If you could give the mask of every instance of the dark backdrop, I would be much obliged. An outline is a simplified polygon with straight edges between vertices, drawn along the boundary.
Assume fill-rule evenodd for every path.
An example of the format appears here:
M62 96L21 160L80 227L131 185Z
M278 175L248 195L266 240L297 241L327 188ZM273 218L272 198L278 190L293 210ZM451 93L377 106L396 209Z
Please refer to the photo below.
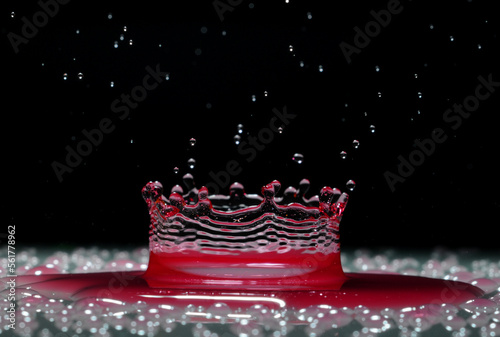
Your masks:
M473 103L479 75L500 82L498 43L499 21L491 1L402 1L393 9L394 1L338 1L327 7L327 1L202 1L93 3L74 0L54 7L54 2L44 0L51 15L42 15L40 1L3 2L1 6L2 54L2 147L3 151L2 233L15 224L17 244L80 245L147 244L148 214L140 192L146 181L160 180L168 191L186 173L193 174L198 187L213 181L209 173L226 171L226 162L236 160L242 172L231 178L244 184L248 192L258 192L261 186L276 178L286 187L307 178L312 182L311 194L326 184L344 190L348 179L357 181L342 223L342 240L344 247L388 246L392 247L471 246L497 249L499 229L498 120L500 92L494 92L472 109L469 117L445 122L446 110L465 101ZM109 118L114 129L95 145L76 167L58 178L53 167L55 161L65 165L68 148L76 149L85 137L83 130L91 131ZM147 96L122 121L111 104L123 94L139 94L148 66L170 74L154 89L145 92ZM233 139L239 124L243 124L242 142L259 135L273 137L263 149L255 150L256 158L238 151ZM295 116L280 134L266 132L275 109L284 110ZM436 127L444 130L447 139L433 149L429 142ZM413 158L414 170L406 166L406 177L397 178L400 160ZM428 155L418 156L415 140L428 144ZM357 37L357 29L371 29L369 40ZM386 178L390 171L398 180L391 188ZM305 156L301 165L292 160L295 152ZM374 23L374 12L384 21L383 26ZM189 157L197 161L193 170L186 164ZM350 47L349 61L340 45ZM389 5L396 13L384 16ZM351 146L354 139L361 143L358 149ZM189 141L193 136L198 142L191 148ZM341 158L340 151L347 151L346 159Z

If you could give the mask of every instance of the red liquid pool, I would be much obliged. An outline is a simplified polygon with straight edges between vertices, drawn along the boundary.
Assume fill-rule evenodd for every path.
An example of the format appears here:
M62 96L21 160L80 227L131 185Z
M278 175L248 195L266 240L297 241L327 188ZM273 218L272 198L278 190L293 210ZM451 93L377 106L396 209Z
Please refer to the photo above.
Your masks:
M211 303L219 302L224 298L224 302L235 307L248 304L249 299L256 299L250 304L263 303L292 308L299 308L320 304L335 307L346 307L353 308L361 305L374 309L416 307L428 304L461 304L481 296L485 293L475 286L461 282L410 276L387 274L347 273L346 278L339 290L290 291L236 290L228 285L225 290L221 289L212 290L155 288L150 286L143 272L113 272L107 273L57 275L21 276L17 277L17 287L30 287L30 289L48 297L69 300L78 300L86 298L105 298L127 302L140 300L149 304L172 303L198 304L205 306Z

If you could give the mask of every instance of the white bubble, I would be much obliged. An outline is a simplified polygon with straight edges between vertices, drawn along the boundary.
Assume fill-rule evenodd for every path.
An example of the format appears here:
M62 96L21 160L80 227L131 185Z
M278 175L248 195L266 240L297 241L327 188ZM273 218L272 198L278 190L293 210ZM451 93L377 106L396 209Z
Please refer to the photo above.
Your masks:
M347 155L346 151L341 151L340 154L341 159L346 159Z
M360 143L358 140L353 140L353 144L352 142L354 148L357 149L359 147Z
M80 72L80 74L79 72L77 76L79 80L82 80L83 78L83 73Z
M348 182L347 180L346 187L351 191L353 191L356 185L355 181L353 180L349 180Z
M239 145L241 140L241 136L237 135L236 134L233 138L236 145Z
M194 169L196 162L197 161L193 158L190 158L187 162L190 169Z
M196 144L196 139L195 138L191 138L189 141L190 145L193 146Z

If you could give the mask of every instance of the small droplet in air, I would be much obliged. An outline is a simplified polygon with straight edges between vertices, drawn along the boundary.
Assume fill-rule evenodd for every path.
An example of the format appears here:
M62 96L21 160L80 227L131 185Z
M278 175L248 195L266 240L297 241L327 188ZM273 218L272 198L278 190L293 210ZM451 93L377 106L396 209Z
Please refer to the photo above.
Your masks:
M243 124L238 124L237 126L237 130L239 134L242 134L243 132L243 126L244 128Z
M311 12L307 12L307 17L309 20L312 19L312 13Z
M355 181L351 180L349 180L348 182L347 180L346 187L351 191L353 191L356 185Z
M123 29L124 32L128 31L127 30L127 26L124 26Z
M268 91L264 91L264 96L267 97L268 95Z
M76 34L79 34L80 32L80 30L78 28L76 31Z
M452 36L449 37L449 38L452 43L454 41L454 37Z
M202 34L206 34L208 30L207 27L203 26L200 30Z
M340 154L341 159L346 159L347 155L346 151L341 151Z
M304 67L304 62L302 61L300 61L299 64L300 67Z
M173 172L174 170L174 174L178 174L179 172L179 168L178 167L174 167Z
M196 162L194 158L190 158L187 162L190 169L194 169Z
M434 29L434 25L432 24L430 24L429 27L432 31Z
M225 37L227 33L224 29L222 32L223 37L224 35Z
M377 94L380 99L382 97L382 93L379 91Z
M80 74L79 72L77 76L79 80L82 80L83 78L83 73L80 72Z
M241 136L237 135L236 134L233 138L236 145L239 145L241 140Z
M353 140L353 141L352 145L353 143L353 148L357 149L359 147L360 143L358 140Z
M112 13L109 13L107 17L109 18L107 19L112 19L113 16Z
M318 68L319 72L323 72L323 70L324 70L322 65L319 65Z
M114 48L118 48L119 44L118 46L118 41L115 41L114 44Z
M373 125L371 125L369 126L370 130L371 133L375 133L375 126Z
M281 135L283 132L283 127L280 126L278 129L278 131Z
M170 78L170 76L168 72L165 77L165 80L169 80Z
M422 92L418 92L417 95L420 100L422 97Z
M478 44L477 47L478 49L482 49L482 48L481 44Z
M417 77L418 79L418 74L416 72L414 75L415 80Z
M195 138L191 138L189 141L190 145L193 146L196 144L196 139Z
M304 157L303 155L299 153L295 153L292 158L292 160L298 164L301 164L303 161Z
M15 17L15 13L13 10L10 15L12 19L13 18Z
M133 41L131 38L129 41L129 45L133 45Z
M124 34L120 34L120 39L119 37L120 41L122 41L124 40Z
M293 45L289 45L289 51L292 52L293 52Z
M67 80L68 76L67 72L66 74L65 72L63 75L63 80Z
M377 64L375 67L375 71L378 72L380 71L380 68Z
M252 97L251 98L254 103L256 100L256 95L252 95Z
M110 83L110 87L114 87L114 81L111 81Z

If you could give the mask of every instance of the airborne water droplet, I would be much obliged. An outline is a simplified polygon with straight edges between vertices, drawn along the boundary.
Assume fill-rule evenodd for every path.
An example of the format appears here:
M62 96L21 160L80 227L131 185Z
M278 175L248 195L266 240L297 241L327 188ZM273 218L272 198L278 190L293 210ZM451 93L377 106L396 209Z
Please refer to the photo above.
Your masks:
M119 44L118 46L118 41L115 41L114 44L114 48L118 48Z
M311 12L307 12L307 17L309 20L312 19L312 13Z
M187 162L190 169L194 169L196 162L194 158L190 158Z
M291 45L289 45L289 51L292 52L293 52L293 46Z
M375 133L375 126L374 125L370 125L370 128L369 126L371 133Z
M355 187L356 183L354 182L356 181L350 180L348 182L347 180L346 187L351 191L353 191Z
M111 81L110 83L110 87L114 87L114 81Z
M254 103L256 100L256 95L252 95L252 97L251 98Z
M380 68L377 64L375 67L375 71L378 72L380 71Z
M292 158L292 160L298 164L301 164L303 161L304 157L303 155L299 153L295 153Z
M340 154L341 159L346 159L347 155L346 151L341 151Z
M449 38L452 43L454 41L454 37L453 36L449 36L451 37Z
M15 17L15 13L13 10L11 13L11 18L14 18Z
M67 72L66 74L65 72L63 75L63 80L67 80L68 76Z
M283 132L283 127L280 126L278 129L278 131L281 135Z
M422 97L422 92L418 92L417 95L420 100Z
M124 32L128 31L127 30L127 26L124 26L123 29Z
M179 172L179 168L178 167L174 167L173 171L174 171L175 174L178 174Z
M79 74L77 75L79 80L82 80L83 78L83 73L79 72L81 73L77 73Z
M239 134L242 134L243 132L243 124L238 124L237 126L237 130Z
M133 45L133 41L131 38L129 41L129 45Z
M239 145L241 140L241 136L237 135L236 134L233 138L236 145Z
M360 143L358 140L353 140L353 147L356 149L359 147Z
M323 66L321 65L320 64L318 68L319 72L323 72Z
M196 144L196 139L195 138L191 138L189 141L190 145L193 146Z

